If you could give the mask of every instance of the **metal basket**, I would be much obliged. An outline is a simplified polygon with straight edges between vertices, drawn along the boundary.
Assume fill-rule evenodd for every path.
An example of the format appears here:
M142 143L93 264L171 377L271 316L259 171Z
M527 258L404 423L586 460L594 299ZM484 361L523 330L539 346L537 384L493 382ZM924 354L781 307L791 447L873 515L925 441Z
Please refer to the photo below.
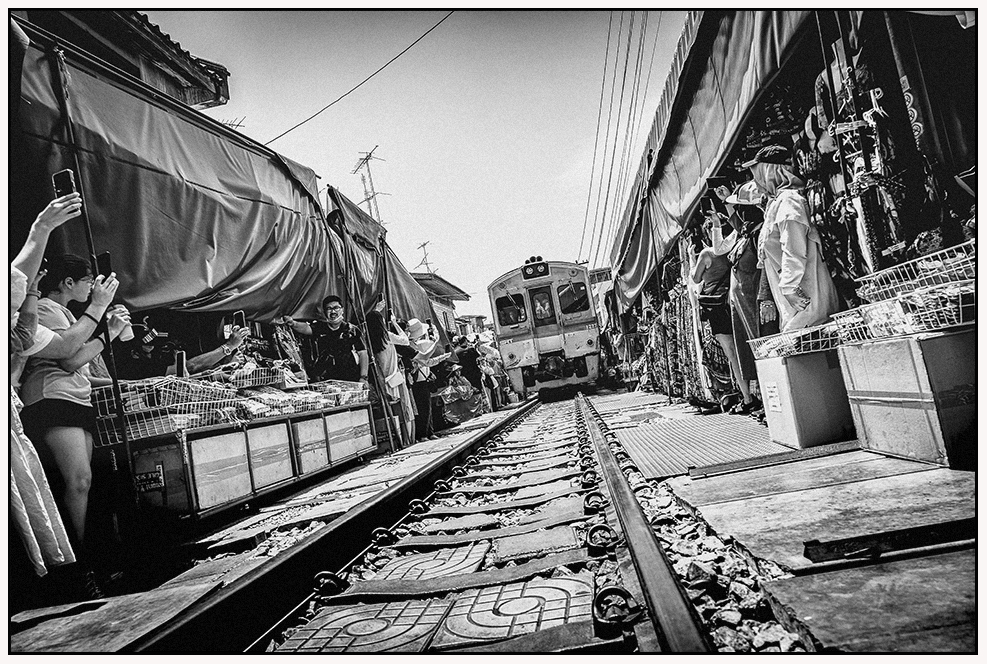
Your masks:
M285 368L277 367L257 367L252 370L240 369L233 373L229 384L238 389L259 386L267 386L276 385L284 381Z
M363 383L337 380L328 380L309 385L307 389L312 390L328 395L334 395L338 401L338 405L345 405L351 403L357 403L369 401L369 390Z
M858 309L852 309L847 311L832 314L833 323L837 326L838 333L843 344L859 343L873 338L860 310Z
M822 325L784 332L748 341L756 359L764 359L791 356L834 349L843 343L837 323L827 323Z
M975 239L962 244L921 257L858 279L857 294L866 301L873 303L885 301L927 287L976 279L976 250Z
M976 284L972 280L921 288L889 300L861 306L859 310L872 338L881 338L925 332L931 332L976 323Z

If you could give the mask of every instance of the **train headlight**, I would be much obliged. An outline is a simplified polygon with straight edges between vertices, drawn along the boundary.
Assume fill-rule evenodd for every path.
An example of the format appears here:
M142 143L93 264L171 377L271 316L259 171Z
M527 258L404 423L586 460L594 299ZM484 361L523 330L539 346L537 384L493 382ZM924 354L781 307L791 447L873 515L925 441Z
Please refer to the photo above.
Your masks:
M524 274L529 275L529 276L533 274L533 269L530 267L525 267L523 271L524 271Z
M594 343L593 339L588 339L586 343L587 343L587 346L591 346L590 347L594 345Z

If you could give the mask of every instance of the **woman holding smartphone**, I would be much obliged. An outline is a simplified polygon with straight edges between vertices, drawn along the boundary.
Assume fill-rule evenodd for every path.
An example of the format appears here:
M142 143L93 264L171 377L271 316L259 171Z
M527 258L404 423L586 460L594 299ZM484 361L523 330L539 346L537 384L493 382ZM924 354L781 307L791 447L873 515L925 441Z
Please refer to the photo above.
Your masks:
M75 536L77 553L83 553L89 490L92 476L90 465L95 427L95 414L90 400L92 384L109 384L109 379L91 377L90 363L99 359L104 347L102 337L93 337L67 357L59 359L31 357L24 373L21 397L25 405L21 418L28 436L58 469L65 485L62 508ZM92 301L82 315L98 322L114 297L118 284L114 276L94 278L87 260L77 256L66 255L50 260L48 272L39 284L41 296L37 307L39 324L57 333L67 330L76 323L76 318L66 306L71 302L86 302L92 295ZM111 339L116 338L129 323L129 313L122 307L110 308L107 323Z

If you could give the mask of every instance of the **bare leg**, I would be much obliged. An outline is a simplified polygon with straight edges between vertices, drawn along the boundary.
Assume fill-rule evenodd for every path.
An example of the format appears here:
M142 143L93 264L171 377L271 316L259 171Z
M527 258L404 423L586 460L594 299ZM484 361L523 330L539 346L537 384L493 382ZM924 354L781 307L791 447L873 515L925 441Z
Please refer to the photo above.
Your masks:
M751 403L751 397L748 383L741 379L741 372L738 355L735 347L732 335L728 334L717 334L715 337L727 356L733 377L743 395L744 403Z
M65 483L64 504L68 519L74 531L79 545L83 546L88 502L88 495L92 480L91 459L93 445L91 434L83 429L75 427L53 427L46 431L44 439L53 456Z

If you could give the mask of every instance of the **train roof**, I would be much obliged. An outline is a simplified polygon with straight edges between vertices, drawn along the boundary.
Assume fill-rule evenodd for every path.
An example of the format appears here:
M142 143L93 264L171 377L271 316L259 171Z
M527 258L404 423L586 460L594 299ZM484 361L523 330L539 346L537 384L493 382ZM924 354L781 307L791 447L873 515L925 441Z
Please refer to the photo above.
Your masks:
M567 266L576 268L588 272L588 268L585 264L581 264L568 261L539 261L545 263L546 263L550 266ZM524 266L524 264L506 272L494 279L488 285L488 289L496 283L521 270Z

